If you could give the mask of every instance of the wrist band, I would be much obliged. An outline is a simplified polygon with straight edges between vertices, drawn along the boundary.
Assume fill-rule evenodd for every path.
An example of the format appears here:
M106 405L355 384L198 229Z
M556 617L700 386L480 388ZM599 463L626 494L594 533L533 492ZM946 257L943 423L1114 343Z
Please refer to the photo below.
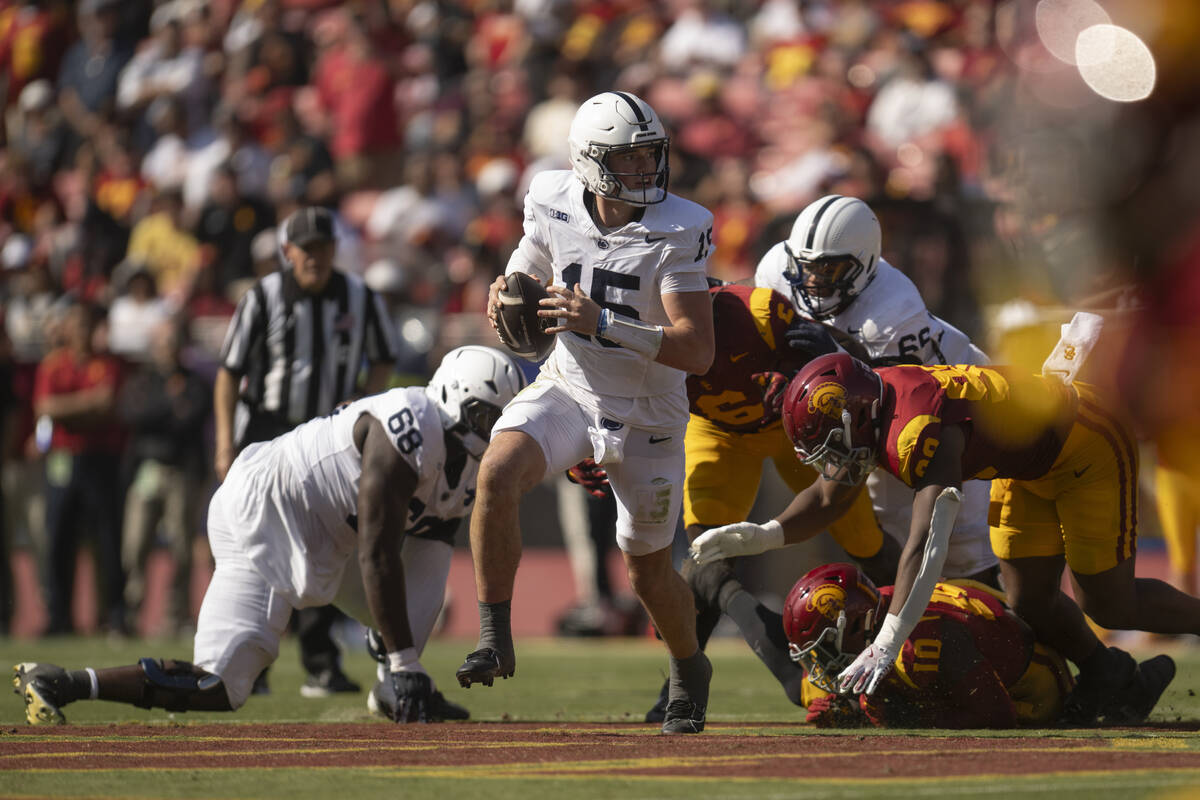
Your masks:
M763 537L766 542L770 544L768 549L778 549L786 545L783 529L781 523L776 519L772 519L761 526Z
M596 334L615 343L653 359L657 357L664 335L663 327L658 325L650 325L613 312L611 309L603 308L598 319Z
M415 647L410 647L399 651L390 652L387 654L389 669L392 672L398 672L405 671L409 667L419 663L419 658Z

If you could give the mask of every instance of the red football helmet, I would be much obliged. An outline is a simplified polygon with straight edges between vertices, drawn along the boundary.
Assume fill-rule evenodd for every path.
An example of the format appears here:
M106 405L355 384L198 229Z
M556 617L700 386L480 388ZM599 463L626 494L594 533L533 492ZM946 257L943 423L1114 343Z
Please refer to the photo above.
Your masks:
M815 568L797 581L787 597L783 612L784 631L790 643L789 650L792 660L803 666L810 681L825 691L838 693L837 675L852 663L858 652L843 652L843 641L848 631L856 636L862 632L862 647L872 640L881 614L882 601L879 590L854 564L834 563Z
M879 435L879 408L883 391L882 380L867 365L841 351L815 358L796 374L785 393L782 412L784 428L802 462L816 467L823 477L851 486L859 485L874 467Z

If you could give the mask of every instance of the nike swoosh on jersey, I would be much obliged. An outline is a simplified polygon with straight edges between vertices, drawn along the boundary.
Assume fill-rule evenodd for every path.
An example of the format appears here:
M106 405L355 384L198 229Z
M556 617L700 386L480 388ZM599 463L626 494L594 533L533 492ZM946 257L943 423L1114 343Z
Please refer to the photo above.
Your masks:
M647 234L644 239L645 243L650 244L658 242L663 240L667 237L663 236L655 237L651 237L651 235Z
M748 352L744 352L739 354L733 355L730 356L730 361L735 363L750 354Z
M651 435L648 440L650 444L654 444L663 442L668 441L674 437L670 436L664 436L658 437Z
M1082 477L1085 472L1090 468L1090 464L1079 470L1073 470L1074 476L1078 478Z

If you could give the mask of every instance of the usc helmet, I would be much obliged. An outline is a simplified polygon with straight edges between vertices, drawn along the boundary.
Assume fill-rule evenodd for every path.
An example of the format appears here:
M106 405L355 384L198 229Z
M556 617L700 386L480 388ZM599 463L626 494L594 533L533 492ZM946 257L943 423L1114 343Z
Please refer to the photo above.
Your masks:
M791 287L798 308L805 308L816 319L829 318L845 310L875 277L881 250L881 229L877 218L868 205L858 198L830 195L811 203L800 213L784 246L789 257L783 275Z
M879 435L879 409L883 392L882 379L864 363L841 351L818 357L810 362L795 375L784 394L782 412L784 428L802 462L815 467L825 479L851 486L859 485L875 467Z
M568 136L569 156L574 172L587 189L597 195L638 206L646 206L662 202L666 198L669 179L668 151L669 138L659 117L646 102L627 92L609 91L592 97L581 105L572 121ZM615 172L609 164L610 157L615 153L631 151L644 147L653 147L656 160L656 168L649 186L642 188L628 188L621 178L644 178L648 173Z
M876 586L854 564L834 563L813 569L796 582L787 597L783 612L783 623L792 660L802 666L811 682L825 691L838 693L837 675L853 662L858 653L843 651L843 641L848 631L854 634L862 632L864 646L872 640L882 612L882 597Z
M424 390L438 408L444 429L459 436L470 455L477 459L481 457L490 439L491 432L503 409L526 385L525 376L513 358L498 350L487 347L471 345L457 348L446 354Z

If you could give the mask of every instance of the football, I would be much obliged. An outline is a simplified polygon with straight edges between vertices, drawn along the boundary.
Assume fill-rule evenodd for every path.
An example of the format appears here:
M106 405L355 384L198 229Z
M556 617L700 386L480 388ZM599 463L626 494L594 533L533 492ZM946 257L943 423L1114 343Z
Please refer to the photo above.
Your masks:
M497 315L498 331L502 342L519 357L533 361L540 361L547 357L555 342L555 335L546 333L544 329L555 325L552 318L541 319L537 315L540 300L549 297L547 290L537 280L525 273L515 272L506 276L507 288L499 293L500 308Z

